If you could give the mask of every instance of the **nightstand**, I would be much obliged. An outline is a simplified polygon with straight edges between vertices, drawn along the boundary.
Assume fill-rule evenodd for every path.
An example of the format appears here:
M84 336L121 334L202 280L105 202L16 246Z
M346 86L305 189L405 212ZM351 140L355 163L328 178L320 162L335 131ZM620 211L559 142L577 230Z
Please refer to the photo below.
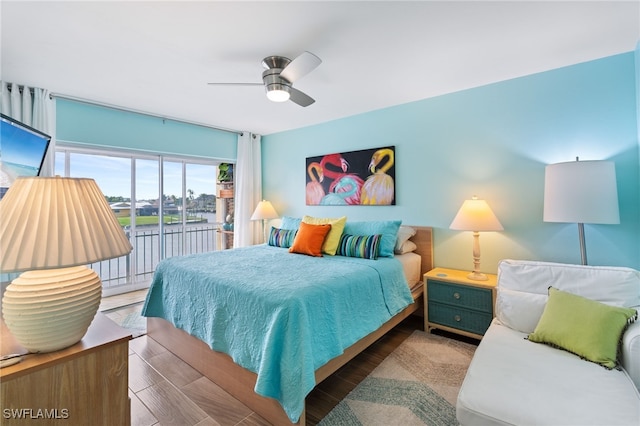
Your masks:
M482 338L494 316L497 276L493 274L487 274L488 281L478 281L467 278L469 272L442 268L436 268L424 274L424 284L425 332L436 328L478 339Z

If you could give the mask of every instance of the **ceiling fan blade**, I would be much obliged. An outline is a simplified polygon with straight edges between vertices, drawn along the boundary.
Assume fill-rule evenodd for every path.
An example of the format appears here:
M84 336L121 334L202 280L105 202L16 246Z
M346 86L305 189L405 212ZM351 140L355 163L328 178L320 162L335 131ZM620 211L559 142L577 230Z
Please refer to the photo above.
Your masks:
M303 107L306 107L314 103L315 101L314 99L302 92L290 86L290 101L291 101Z
M322 61L315 55L307 51L306 51L294 59L284 68L280 74L281 77L292 83L310 72L319 66Z
M264 86L264 83L223 83L213 82L209 82L208 85L212 85L231 86Z

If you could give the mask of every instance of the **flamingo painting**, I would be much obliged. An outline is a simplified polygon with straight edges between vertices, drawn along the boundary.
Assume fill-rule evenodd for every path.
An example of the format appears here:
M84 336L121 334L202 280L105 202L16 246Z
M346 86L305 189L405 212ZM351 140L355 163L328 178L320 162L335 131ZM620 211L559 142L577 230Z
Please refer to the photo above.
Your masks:
M386 148L377 150L373 155L369 164L369 168L372 174L367 178L362 187L361 200L361 204L374 205L388 205L392 204L394 197L394 179L386 173L394 164L394 151L390 149Z
M334 188L336 192L331 192L323 197L320 203L322 205L348 205L346 199L354 195L358 188L357 182L350 176L344 176L339 179Z
M345 190L337 190L336 187L341 178L349 176L352 182L356 183L355 191L349 191L350 195L343 200L347 203L345 204L355 205L360 204L361 190L364 180L355 174L347 174L347 170L349 169L349 164L341 154L336 153L323 156L320 165L322 168L324 176L331 179L328 192L340 192Z
M307 205L395 205L397 201L395 195L396 169L395 146L382 146L380 147L346 152L334 153L306 158L306 187L305 196Z
M325 195L324 189L321 183L324 178L322 166L317 162L313 162L308 166L307 170L310 180L306 186L306 205L318 205L321 201Z

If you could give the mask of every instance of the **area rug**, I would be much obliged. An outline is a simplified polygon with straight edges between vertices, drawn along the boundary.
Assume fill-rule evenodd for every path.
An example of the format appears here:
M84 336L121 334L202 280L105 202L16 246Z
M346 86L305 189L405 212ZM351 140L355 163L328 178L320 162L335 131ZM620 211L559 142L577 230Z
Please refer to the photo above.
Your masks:
M120 326L126 329L132 333L132 337L135 338L146 334L146 318L141 316L141 311L144 303L140 302L123 308L111 310L107 312L105 312L106 316Z
M410 425L449 426L458 424L455 415L455 406L458 392L477 345L419 331L415 331L377 367L320 422L318 426L369 426Z

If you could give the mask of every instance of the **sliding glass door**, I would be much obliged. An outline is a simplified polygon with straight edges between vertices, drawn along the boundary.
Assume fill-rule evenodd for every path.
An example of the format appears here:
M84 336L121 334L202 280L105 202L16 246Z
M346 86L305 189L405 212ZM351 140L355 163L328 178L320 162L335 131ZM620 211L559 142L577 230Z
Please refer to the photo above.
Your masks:
M62 176L94 178L101 189L133 246L132 253L124 257L96 263L90 266L101 276L106 295L147 287L158 262L168 257L216 250L216 230L220 221L215 214L215 185L217 173L217 162L210 160L204 161L188 158L174 158L110 151L88 150L58 145L56 152L55 174Z

